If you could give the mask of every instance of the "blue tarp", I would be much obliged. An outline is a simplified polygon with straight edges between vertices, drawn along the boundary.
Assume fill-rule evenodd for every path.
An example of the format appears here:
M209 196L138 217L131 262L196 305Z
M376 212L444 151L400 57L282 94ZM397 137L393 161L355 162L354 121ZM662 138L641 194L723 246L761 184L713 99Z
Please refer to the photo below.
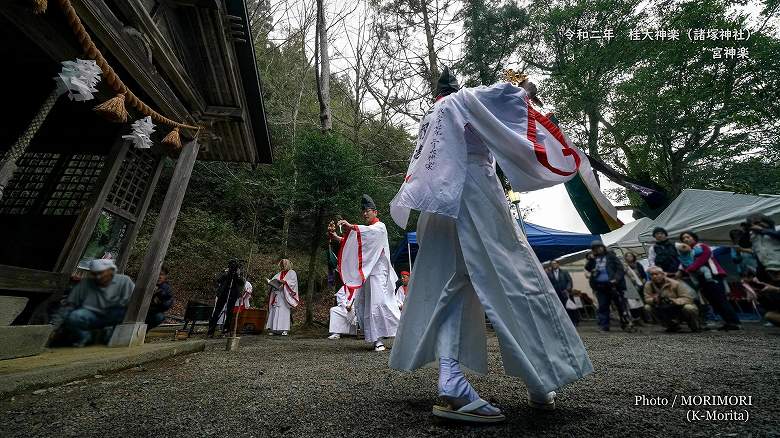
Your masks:
M524 227L528 240L537 256L541 262L552 260L561 256L590 248L591 242L600 239L598 235L577 233L557 230L530 223L521 223ZM397 270L402 265L407 268L409 259L407 245L411 246L413 262L417 252L416 232L410 232L397 246L392 258L392 261Z
M521 223L524 227L529 243L539 259L543 262L552 260L562 256L590 248L592 241L601 239L598 235L569 232L553 229L526 222L527 223Z
M409 260L408 249L411 248L411 254L412 264L416 256L418 248L416 236L416 232L409 232L399 243L396 248L391 259L393 266L398 270L409 270Z

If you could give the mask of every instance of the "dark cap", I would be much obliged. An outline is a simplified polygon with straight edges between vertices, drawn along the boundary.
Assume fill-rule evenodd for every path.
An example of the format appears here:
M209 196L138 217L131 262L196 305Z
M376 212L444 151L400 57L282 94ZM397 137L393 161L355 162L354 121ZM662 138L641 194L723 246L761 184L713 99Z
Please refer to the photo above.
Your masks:
M437 96L445 96L457 92L460 88L459 84L456 77L452 74L447 66L445 66L442 71L437 83L436 92Z
M654 236L656 233L661 232L668 236L668 232L662 227L655 227L653 230L652 235Z
M374 210L378 210L374 201L369 195L363 193L361 202L362 210L366 210L369 209Z

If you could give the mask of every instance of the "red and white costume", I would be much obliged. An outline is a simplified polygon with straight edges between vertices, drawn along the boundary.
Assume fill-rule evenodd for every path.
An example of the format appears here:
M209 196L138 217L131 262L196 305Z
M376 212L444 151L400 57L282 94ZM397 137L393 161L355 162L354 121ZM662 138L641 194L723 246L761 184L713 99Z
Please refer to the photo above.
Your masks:
M299 300L297 273L293 270L279 272L275 275L272 280L277 280L283 285L279 289L272 286L269 295L268 317L265 328L274 331L286 331L290 330L291 316L291 309L298 306Z
M402 308L406 297L408 293L408 285L404 285L402 284L396 289L395 296L396 300L398 304L399 308Z
M355 309L353 305L356 295L356 289L343 286L335 294L337 305L330 309L329 333L334 334L344 334L355 335L357 331L357 319ZM349 311L346 309L349 307Z
M400 310L394 296L394 286L398 278L391 265L387 229L381 221L374 219L371 225L353 225L343 238L339 254L338 270L345 285L352 288L359 288L355 302L355 310L367 342L374 343L382 338L395 336L400 317Z

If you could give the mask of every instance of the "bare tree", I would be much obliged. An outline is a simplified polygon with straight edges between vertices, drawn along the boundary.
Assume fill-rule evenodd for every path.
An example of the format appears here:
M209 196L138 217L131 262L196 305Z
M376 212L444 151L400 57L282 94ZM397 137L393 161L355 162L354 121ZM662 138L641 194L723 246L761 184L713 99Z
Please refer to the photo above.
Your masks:
M330 99L330 60L328 50L328 30L325 19L325 0L317 0L317 15L315 41L315 61L317 85L317 92L320 108L320 118L321 128L323 132L330 132L332 129L332 121Z

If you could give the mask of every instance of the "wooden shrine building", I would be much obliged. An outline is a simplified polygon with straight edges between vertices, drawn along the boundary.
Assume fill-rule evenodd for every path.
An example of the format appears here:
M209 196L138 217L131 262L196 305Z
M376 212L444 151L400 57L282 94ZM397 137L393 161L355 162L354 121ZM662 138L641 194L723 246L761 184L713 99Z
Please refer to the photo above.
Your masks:
M239 0L49 0L46 12L33 14L33 0L9 0L0 2L0 42L3 118L0 128L0 161L26 129L53 88L63 61L88 58L68 19L66 8L71 7L100 52L129 90L164 117L203 129L197 131L181 129L181 150L161 147L160 141L171 129L157 124L152 149L138 149L121 137L130 131L130 123L143 116L128 106L128 123L113 123L100 117L92 107L116 95L104 80L98 83L94 101L73 101L60 96L16 164L17 168L0 199L0 297L28 297L28 305L12 324L45 324L45 297L56 296L67 289L70 276L94 258L114 257L120 273L127 267L128 258L155 191L166 193L136 284L124 323L111 342L116 345L142 344L145 330L138 327L144 318L196 159L258 164L271 162L271 148L245 2ZM169 158L176 160L170 186L156 188L164 161Z

